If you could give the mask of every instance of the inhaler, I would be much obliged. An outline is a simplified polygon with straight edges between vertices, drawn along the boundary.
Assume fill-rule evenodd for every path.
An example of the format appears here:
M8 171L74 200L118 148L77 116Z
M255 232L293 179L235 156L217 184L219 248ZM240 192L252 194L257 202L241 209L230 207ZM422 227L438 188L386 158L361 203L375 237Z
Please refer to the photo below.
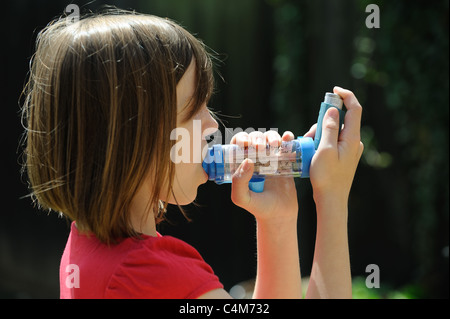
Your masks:
M266 177L286 176L308 178L310 165L313 157L319 145L322 133L322 124L323 118L327 110L331 107L337 108L339 112L340 123L339 128L342 126L345 114L343 110L343 103L342 99L339 95L332 93L326 93L324 100L321 104L317 124L317 128L314 140L309 137L300 137L288 142L283 141L279 147L274 147L267 144L265 148L245 147L241 147L235 144L229 144L225 145L217 144L209 148L202 165L210 180L220 184L232 182L232 177L242 162L247 158L251 159L254 164L254 172L252 178L249 183L250 190L257 192L262 192L264 188L264 182Z

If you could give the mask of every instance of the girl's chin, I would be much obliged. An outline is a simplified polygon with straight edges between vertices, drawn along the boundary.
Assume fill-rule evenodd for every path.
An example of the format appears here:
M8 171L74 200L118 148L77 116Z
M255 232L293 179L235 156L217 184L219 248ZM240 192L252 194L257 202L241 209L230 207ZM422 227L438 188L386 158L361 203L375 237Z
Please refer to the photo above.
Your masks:
M187 205L191 203L196 199L197 195L197 191L199 186L206 183L209 178L207 174L201 166L200 167L201 172L196 172L192 179L193 181L194 179L198 182L196 184L186 185L174 185L174 190L175 198L171 195L169 198L168 202L171 204Z
M209 177L207 173L203 170L203 169L202 167L203 177L204 178L202 184L206 183L209 179Z

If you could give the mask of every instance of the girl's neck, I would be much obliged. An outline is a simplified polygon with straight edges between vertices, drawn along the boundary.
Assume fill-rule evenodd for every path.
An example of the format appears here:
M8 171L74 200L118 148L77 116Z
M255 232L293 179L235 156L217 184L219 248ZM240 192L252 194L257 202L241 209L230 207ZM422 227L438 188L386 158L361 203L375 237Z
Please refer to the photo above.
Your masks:
M138 191L132 201L130 209L130 218L133 229L137 232L146 235L155 237L157 236L156 225L152 207L148 205L149 200L148 195L150 193L144 185L138 190Z

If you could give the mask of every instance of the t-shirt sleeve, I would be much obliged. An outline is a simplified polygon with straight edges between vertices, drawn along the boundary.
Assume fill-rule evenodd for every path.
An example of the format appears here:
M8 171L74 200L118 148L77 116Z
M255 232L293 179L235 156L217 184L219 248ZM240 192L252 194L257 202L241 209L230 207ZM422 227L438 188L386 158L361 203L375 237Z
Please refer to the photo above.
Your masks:
M173 237L166 236L160 238L151 244L145 243L138 249L133 249L115 271L110 280L104 298L131 298L166 299L194 299L209 291L223 287L218 278L210 267L193 247Z

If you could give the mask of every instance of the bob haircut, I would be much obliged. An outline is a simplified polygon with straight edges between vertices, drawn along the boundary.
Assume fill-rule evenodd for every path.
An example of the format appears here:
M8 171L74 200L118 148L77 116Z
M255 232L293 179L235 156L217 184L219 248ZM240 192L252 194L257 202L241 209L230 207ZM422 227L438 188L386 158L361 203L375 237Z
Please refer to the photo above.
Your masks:
M24 167L28 175L33 200L42 208L56 211L75 221L80 231L93 233L102 243L115 243L126 237L140 237L131 226L129 211L131 202L149 172L153 170L153 189L149 203L158 222L162 220L167 204L159 200L160 193L173 193L174 164L170 159L170 151L175 142L170 140L170 133L177 125L177 106L176 87L191 62L196 61L196 90L189 104L189 116L185 120L191 118L210 97L214 86L211 58L203 44L183 28L171 20L117 9L99 14L90 14L73 23L67 18L60 18L52 22L38 34L35 53L30 62L29 80L24 89L23 120L26 124L25 138Z

